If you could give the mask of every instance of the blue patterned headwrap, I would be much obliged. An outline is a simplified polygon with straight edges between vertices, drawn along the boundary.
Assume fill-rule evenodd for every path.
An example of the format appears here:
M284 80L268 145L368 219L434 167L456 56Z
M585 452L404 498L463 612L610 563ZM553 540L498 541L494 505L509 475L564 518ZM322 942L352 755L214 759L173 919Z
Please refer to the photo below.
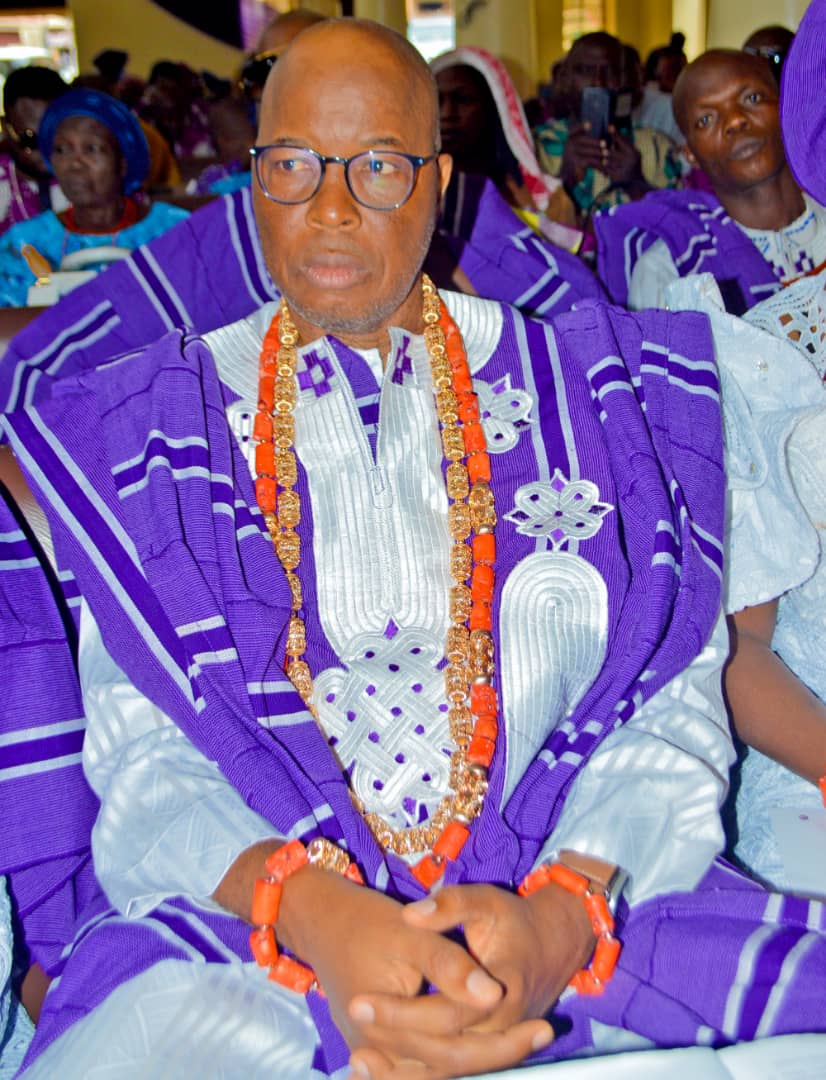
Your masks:
M142 129L137 119L125 105L110 95L97 90L81 88L71 90L52 102L47 108L41 121L38 134L39 145L45 160L51 169L51 154L56 131L62 121L73 116L85 116L97 120L109 129L116 137L127 166L122 190L128 194L140 187L148 172L150 163L148 145Z

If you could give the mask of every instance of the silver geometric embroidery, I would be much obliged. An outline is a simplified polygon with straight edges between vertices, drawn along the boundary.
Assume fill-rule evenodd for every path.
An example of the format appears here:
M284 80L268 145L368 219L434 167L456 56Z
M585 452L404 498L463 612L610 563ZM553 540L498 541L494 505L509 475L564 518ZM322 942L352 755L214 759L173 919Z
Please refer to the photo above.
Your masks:
M532 405L532 396L524 390L512 389L510 373L490 384L474 378L474 388L477 394L482 425L490 453L503 453L514 448L518 444L520 430L531 422L529 415Z
M513 523L520 534L535 536L548 536L553 549L567 540L584 540L596 534L602 526L604 516L613 509L613 505L599 501L599 490L593 482L582 479L570 482L557 467L550 481L531 482L519 488L514 496L515 507L503 517Z
M391 622L384 634L368 633L354 638L341 662L347 666L328 668L314 679L314 698L318 705L319 721L354 792L367 811L375 812L395 828L415 826L430 817L442 796L448 792L451 742L448 719L443 671L437 668L444 658L444 640L424 631L399 629Z

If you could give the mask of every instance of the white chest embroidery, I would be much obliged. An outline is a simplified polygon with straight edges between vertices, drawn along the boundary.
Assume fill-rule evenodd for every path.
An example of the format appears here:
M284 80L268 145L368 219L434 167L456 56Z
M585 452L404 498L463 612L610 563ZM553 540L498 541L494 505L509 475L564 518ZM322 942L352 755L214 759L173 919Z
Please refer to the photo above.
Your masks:
M450 584L447 502L428 362L420 341L402 344L404 364L390 358L398 377L383 379L375 461L355 397L330 346L325 356L323 393L307 378L296 413L296 439L309 484L319 618L340 663L313 674L320 723L360 803L396 828L422 824L448 789L451 747L442 669ZM498 511L523 534L547 539L552 549L525 557L501 584L499 682L507 745L506 798L545 738L554 719L568 715L594 679L604 659L607 634L607 590L598 572L579 556L558 548L565 540L580 541L596 534L611 506L600 501L597 486L588 480L568 481L558 468L549 481L523 485L510 512ZM531 421L532 393L512 387L510 375L489 384L475 379L489 451L502 454L514 448ZM242 400L228 409L229 420L250 461L252 408Z
M451 745L442 674L438 667L443 658L444 640L416 629L399 630L391 623L384 635L364 634L351 641L349 654L341 657L344 667L328 668L314 681L320 721L358 800L397 829L420 824L432 815L441 796L448 790Z

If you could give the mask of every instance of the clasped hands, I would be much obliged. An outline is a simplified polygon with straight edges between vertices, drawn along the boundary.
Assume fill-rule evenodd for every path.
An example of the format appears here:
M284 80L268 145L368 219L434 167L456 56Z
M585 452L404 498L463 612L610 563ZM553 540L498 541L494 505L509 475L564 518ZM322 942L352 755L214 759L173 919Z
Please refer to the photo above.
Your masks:
M641 157L639 151L630 140L610 129L611 140L595 138L587 123L572 128L563 152L560 176L566 188L572 189L581 181L587 168L591 167L604 173L615 186L628 187L638 184L642 181Z
M526 899L490 885L449 886L423 901L405 906L374 890L358 887L336 875L301 871L288 883L279 924L284 924L289 946L313 968L328 997L332 1015L351 1049L352 1077L380 1080L432 1080L494 1071L514 1065L551 1042L554 1032L545 1017L574 972L587 963L595 941L581 900L552 884ZM445 935L462 926L466 946Z

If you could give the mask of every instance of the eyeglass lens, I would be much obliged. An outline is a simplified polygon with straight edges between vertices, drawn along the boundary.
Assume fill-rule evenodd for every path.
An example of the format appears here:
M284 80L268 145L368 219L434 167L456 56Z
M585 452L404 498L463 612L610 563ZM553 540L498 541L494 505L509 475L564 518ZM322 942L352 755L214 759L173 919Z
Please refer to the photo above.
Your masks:
M366 151L349 159L346 165L346 179L352 195L360 204L373 209L390 209L399 206L409 197L415 181L416 165L403 154L381 151ZM255 155L259 182L266 193L275 201L290 204L301 203L311 198L320 185L323 166L322 160L311 151L303 148L284 146L265 147Z

